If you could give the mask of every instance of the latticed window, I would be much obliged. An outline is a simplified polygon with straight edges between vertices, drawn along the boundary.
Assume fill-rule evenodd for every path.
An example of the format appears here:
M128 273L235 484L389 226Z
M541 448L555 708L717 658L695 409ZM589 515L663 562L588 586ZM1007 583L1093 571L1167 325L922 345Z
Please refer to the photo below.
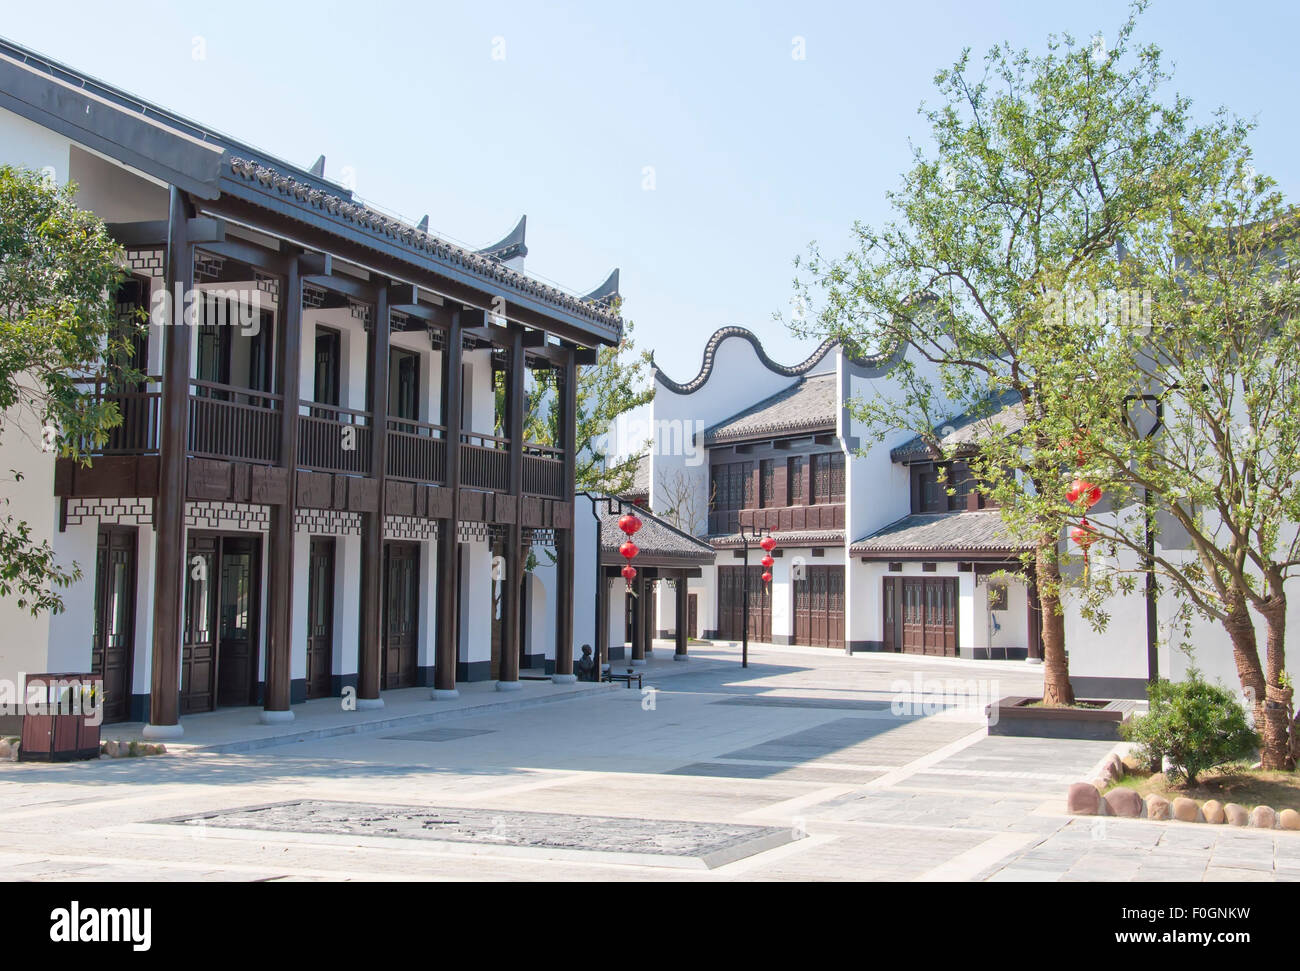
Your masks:
M791 506L805 503L804 486L804 465L805 459L801 456L790 458L787 463L787 473L788 477L787 492L788 502Z
M844 500L845 465L843 452L818 454L812 457L812 504L840 502Z
M775 469L773 460L768 459L760 461L760 486L759 505L765 508L773 506L775 495Z
M738 516L732 515L742 509L753 507L753 463L731 463L712 466L711 472L712 484L710 532L734 532L738 526Z

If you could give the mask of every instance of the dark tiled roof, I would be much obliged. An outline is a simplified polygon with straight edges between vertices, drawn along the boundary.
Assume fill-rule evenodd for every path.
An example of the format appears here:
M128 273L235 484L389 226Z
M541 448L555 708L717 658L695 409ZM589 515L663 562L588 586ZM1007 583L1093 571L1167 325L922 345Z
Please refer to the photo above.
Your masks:
M1032 544L1016 542L996 509L980 511L909 515L853 543L850 551L854 554L876 552L941 552L949 550L986 550L992 552L1014 552L1028 548Z
M631 486L624 494L624 498L648 498L650 490L650 457L648 453L638 458L633 471L633 478Z
M843 545L846 533L840 530L784 531L777 530L770 533L776 540L779 548ZM742 546L740 534L719 534L708 538L710 543L716 548L738 548ZM750 542L751 548L757 548L759 540L751 537Z
M994 426L1000 427L1006 432L1013 432L1024 426L1024 412L1017 393L1008 391L973 408L936 427L932 432L945 452L963 445L970 444L988 435ZM933 451L923 436L918 436L891 450L891 458L895 463L935 456Z
M660 558L665 557L711 562L716 554L709 544L687 534L642 508L636 508L635 513L642 520L643 526L632 538L644 556ZM602 553L616 553L619 547L627 538L617 526L621 511L610 512L602 497L596 497L596 511L600 521L600 540Z
M705 444L718 444L765 435L834 430L839 407L836 373L805 376L794 384L706 430Z

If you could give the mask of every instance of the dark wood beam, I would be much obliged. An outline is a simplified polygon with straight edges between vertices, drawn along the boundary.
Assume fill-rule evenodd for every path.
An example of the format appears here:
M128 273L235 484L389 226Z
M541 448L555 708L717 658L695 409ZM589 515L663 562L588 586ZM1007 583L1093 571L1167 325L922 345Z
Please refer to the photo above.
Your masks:
M153 634L149 722L144 731L147 737L174 738L183 734L179 721L179 699L182 622L186 569L185 508L189 373L192 328L172 319L162 328L163 352L159 472L159 492L154 504L155 558ZM187 236L190 203L175 185L171 189L167 235L165 285L169 293L189 293L193 288L194 253ZM172 307L173 314L180 315L181 307Z
M380 699L382 660L382 602L384 555L388 393L389 389L390 323L386 288L380 288L374 310L375 316L368 335L368 363L371 401L367 404L372 416L370 467L380 501L377 510L362 514L361 619L358 682L358 703L370 708L383 707Z
M305 284L338 293L374 305L377 301L380 293L387 294L385 289L349 276L337 274L311 274L303 278Z
M296 475L298 462L298 402L300 398L300 376L302 321L302 278L297 259L291 259L281 290L279 320L276 337L276 370L279 376L282 401L280 416L280 464L287 481L286 502L271 506L268 541L270 568L268 596L269 625L267 646L263 722L276 723L292 720L291 701L292 623L294 605L294 564Z
M206 243L201 248L204 252L238 262L268 273L283 276L287 275L289 260L282 252L267 249L252 243L232 238L223 241Z
M170 219L105 224L107 231L112 238L124 246L167 246ZM225 222L209 217L187 217L186 228L187 238L191 244L204 244L225 240Z
M446 489L450 493L449 516L438 521L437 564L437 623L435 637L434 697L455 697L459 636L459 551L458 530L459 486L461 455L463 340L461 332L463 310L452 307L446 344L441 353L442 366L440 423L445 426L446 462Z

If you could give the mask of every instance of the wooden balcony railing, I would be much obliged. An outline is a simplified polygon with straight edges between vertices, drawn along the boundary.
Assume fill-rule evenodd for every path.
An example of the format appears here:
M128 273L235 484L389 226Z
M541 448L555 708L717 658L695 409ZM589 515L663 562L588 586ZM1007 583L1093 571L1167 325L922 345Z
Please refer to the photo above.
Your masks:
M298 451L299 467L314 471L351 473L362 475L370 475L371 414L367 412L314 402L300 401L299 418L299 444Z
M563 498L565 494L563 474L564 467L562 450L532 443L525 443L523 461L523 492L527 494L556 498Z
M445 485L446 475L446 455L445 426L398 419L388 419L387 474L391 477Z
M507 491L509 487L509 439L473 433L466 433L461 436L461 453L460 486L495 491Z
M193 455L218 459L232 459L264 464L274 464L279 460L280 444L279 413L282 402L281 395L211 382L191 379L189 401L188 451Z
M110 403L117 407L121 422L109 431L107 439L102 445L87 440L80 443L82 453L91 455L156 454L159 448L160 378L151 376L125 390L118 389L113 383L102 378L78 382L79 389L89 396L94 406Z

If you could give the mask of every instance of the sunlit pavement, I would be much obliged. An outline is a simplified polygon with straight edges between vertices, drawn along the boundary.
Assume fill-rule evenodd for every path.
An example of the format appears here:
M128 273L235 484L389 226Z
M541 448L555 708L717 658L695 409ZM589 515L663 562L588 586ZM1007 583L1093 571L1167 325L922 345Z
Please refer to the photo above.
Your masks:
M1300 874L1300 837L1293 833L1243 831L1202 825L1067 817L1063 812L1065 787L1090 775L1112 746L1103 742L987 737L980 719L984 703L1039 687L1042 669L1015 662L963 662L756 645L744 670L736 647L691 645L692 661L673 665L670 645L661 641L646 675L646 691L605 684L548 702L543 693L561 688L538 681L526 706L483 696L461 713L430 701L427 719L414 700L389 707L411 715L343 733L239 752L191 750L165 756L64 765L0 764L0 815L6 823L0 865L10 880L543 879L622 880L1076 880L1289 879Z

